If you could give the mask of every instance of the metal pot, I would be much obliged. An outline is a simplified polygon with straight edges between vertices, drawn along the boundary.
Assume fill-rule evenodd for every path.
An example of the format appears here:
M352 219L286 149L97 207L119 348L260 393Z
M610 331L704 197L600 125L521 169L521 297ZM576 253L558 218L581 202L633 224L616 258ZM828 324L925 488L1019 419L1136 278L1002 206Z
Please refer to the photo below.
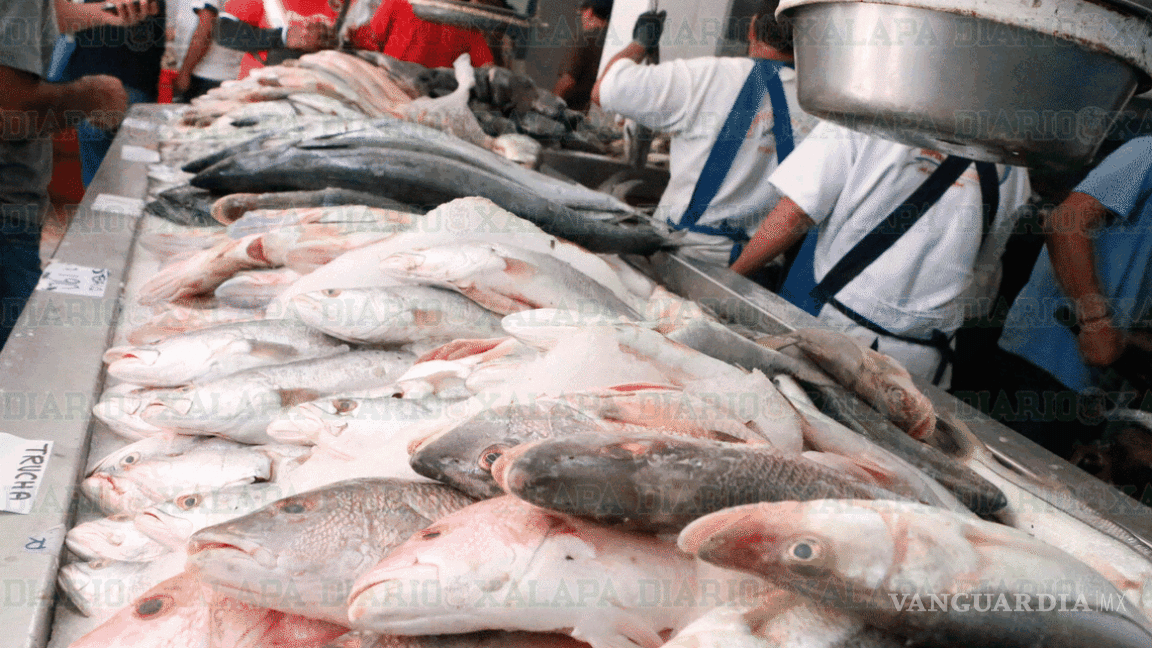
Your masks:
M1140 85L1148 84L1148 73L1137 66L1140 44L1147 50L1152 40L1135 43L1136 47L1115 51L1102 35L1111 32L1080 15L1053 27L1052 16L1026 16L1015 25L975 14L996 14L992 2L965 2L967 13L883 3L790 1L781 4L781 12L793 20L799 103L806 110L822 118L889 139L981 160L1055 169L1075 168L1091 160L1119 111ZM927 0L931 3L950 5L954 0ZM1137 42L1148 33L1146 29L1135 33ZM1011 3L1010 11L1019 11L1020 3ZM1132 26L1128 17L1122 16L1121 24Z

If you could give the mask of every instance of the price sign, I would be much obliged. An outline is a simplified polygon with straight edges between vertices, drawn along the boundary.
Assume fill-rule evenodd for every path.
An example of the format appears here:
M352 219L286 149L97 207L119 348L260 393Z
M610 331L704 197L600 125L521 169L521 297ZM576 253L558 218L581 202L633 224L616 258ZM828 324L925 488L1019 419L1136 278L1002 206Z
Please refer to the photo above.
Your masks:
M26 514L31 511L51 454L53 441L30 440L0 432L0 511Z
M93 268L57 262L53 262L43 271L36 290L99 298L103 296L109 279L109 273L108 269Z

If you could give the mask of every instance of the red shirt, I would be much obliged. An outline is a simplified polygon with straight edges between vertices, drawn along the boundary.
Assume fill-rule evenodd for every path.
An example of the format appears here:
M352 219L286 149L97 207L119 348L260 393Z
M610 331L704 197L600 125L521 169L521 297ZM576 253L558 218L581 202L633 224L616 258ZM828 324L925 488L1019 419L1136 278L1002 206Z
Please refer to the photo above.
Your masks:
M223 11L242 21L256 27L265 28L274 27L267 19L263 0L227 0ZM329 5L328 0L281 0L290 21L293 13L303 18L319 15L326 17L330 23L334 23L337 15ZM242 59L238 78L243 79L254 69L263 67L262 56L258 58L249 52Z
M429 22L416 17L408 0L384 0L369 24L354 33L353 41L357 48L376 50L400 60L417 63L430 68L451 66L462 53L469 53L472 66L477 67L494 62L494 58L482 33L453 26Z

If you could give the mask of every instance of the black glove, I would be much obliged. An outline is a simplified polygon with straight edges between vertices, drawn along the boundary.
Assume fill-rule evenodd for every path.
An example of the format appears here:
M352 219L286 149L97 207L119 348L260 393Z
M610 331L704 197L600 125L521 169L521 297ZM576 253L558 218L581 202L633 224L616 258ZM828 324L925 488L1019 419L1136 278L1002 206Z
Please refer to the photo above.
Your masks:
M633 40L641 45L648 51L653 51L657 49L663 29L664 22L666 18L667 12L662 10L658 12L654 11L643 12L637 19L633 31Z

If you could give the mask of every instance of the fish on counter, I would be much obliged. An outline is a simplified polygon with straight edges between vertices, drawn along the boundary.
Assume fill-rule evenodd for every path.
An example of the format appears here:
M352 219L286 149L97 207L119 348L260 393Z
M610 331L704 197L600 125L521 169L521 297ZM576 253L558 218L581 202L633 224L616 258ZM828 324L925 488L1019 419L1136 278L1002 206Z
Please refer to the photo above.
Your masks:
M303 275L287 267L273 269L242 271L220 284L213 292L214 297L222 306L247 309L263 309L277 296L282 293Z
M105 560L70 563L61 567L57 577L59 589L83 616L104 620L137 598L162 582L185 571L186 556L182 548L159 556L150 562L120 562Z
M660 648L668 636L736 592L741 576L729 572L731 582L712 582L712 595L701 597L696 561L678 551L672 543L650 535L624 532L538 508L509 495L475 503L437 521L389 552L375 567L358 578L349 597L349 616L354 628L390 634L464 633L492 629L563 632L596 648ZM434 588L440 596L424 598L424 587Z
M183 433L221 436L244 443L256 444L273 442L266 431L269 424L287 408L325 396L352 390L380 387L390 384L415 362L416 356L406 351L352 351L338 355L250 369L217 379L176 389L157 390L141 416L146 422L178 430Z
M259 320L255 321L221 324L171 336L153 345L114 347L106 351L103 357L110 375L120 380L151 387L173 387L187 384L208 382L245 370L297 361L333 356L349 351L347 345L304 324L288 320Z
M679 534L679 548L713 564L758 575L827 606L854 611L868 622L926 648L943 648L958 645L1015 648L1070 648L1088 645L1134 648L1152 643L1152 624L1140 610L1108 602L1123 600L1123 595L1102 575L1070 555L1019 530L1001 524L963 517L936 507L896 501L820 500L738 506L711 514L693 522Z
M188 569L218 592L263 607L348 625L347 598L353 581L411 535L471 503L472 499L446 486L391 479L353 479L289 497L240 518L200 530L188 542Z
M298 295L292 299L297 315L308 326L339 339L361 344L401 344L431 339L472 339L504 336L499 317L467 297L455 292L431 286L407 285L369 289L330 289Z
M107 426L110 431L128 440L135 441L158 435L173 435L174 431L145 422L141 416L144 410L151 401L152 388L128 383L121 383L105 390L100 399L92 408L93 415Z
M154 314L138 324L135 320L129 323L136 325L127 331L126 339L129 344L139 346L155 344L173 335L215 325L236 322L244 322L265 319L263 311L256 309L217 306L207 307L190 303L177 304L169 302L154 310Z
M401 212L420 213L412 206L382 197L373 193L352 191L335 188L326 188L322 190L294 192L279 192L255 194L235 193L221 197L212 204L211 215L220 224L231 225L253 210L276 210L299 209L345 205L357 205Z
M490 470L494 480L503 490L536 506L622 528L658 533L677 532L700 517L723 509L756 502L804 501L830 499L867 499L902 500L906 499L871 483L858 480L802 456L786 454L771 446L736 443L653 434L639 435L578 434L531 442L505 450Z
M156 541L140 530L134 523L134 513L120 513L78 524L70 529L65 536L65 547L83 561L90 562L100 561L148 563L170 552L171 548Z
M280 443L291 443L323 447L336 454L350 458L369 449L385 452L399 448L397 438L405 435L411 426L443 417L451 402L433 397L418 399L397 398L393 396L367 398L347 395L339 395L298 405L286 411L267 427L268 434Z
M131 518L132 524L144 535L174 551L183 551L191 535L201 529L235 519L286 497L297 494L296 490L284 484L276 482L268 482L226 487L205 491L184 493L169 500L144 509Z

